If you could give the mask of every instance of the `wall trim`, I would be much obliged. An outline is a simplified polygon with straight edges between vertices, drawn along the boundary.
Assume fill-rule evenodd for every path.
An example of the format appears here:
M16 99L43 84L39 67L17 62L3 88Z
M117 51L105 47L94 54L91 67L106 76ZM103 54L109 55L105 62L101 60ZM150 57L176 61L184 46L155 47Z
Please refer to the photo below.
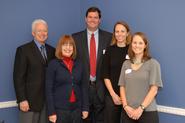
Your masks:
M158 105L157 108L159 112L171 114L176 115L185 116L185 109L181 108L172 107L160 105ZM5 108L17 107L17 105L16 101L7 101L5 102L0 102L0 109Z
M159 112L171 114L176 115L185 116L185 109L181 108L171 107L160 105L158 105L157 108Z
M17 105L16 101L7 101L5 102L0 102L0 109L4 108L17 107Z

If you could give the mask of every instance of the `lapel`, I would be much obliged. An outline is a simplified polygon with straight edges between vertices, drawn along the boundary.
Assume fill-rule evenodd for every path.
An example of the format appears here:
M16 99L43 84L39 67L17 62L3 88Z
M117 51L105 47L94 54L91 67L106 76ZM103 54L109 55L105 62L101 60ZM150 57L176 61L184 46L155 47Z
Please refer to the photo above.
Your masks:
M83 53L82 53L85 57L85 59L89 65L89 56L88 43L87 34L87 30L83 30L85 31L82 33L82 36L81 45L83 49Z
M49 48L48 44L45 44L47 56L47 61L50 61L51 57L52 59L53 52L50 52L50 48Z
M32 53L37 57L42 64L45 64L45 62L41 53L34 41L32 41L31 44Z
M102 33L100 29L99 30L99 34L98 47L97 60L97 64L98 66L99 62L101 56L103 52L103 51L104 46L103 48L104 44L103 42L104 42Z

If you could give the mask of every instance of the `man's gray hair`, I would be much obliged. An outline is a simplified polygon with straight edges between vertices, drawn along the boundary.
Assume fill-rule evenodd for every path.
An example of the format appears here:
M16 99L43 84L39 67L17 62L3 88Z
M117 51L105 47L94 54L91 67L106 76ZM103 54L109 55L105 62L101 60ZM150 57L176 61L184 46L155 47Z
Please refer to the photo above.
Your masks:
M32 23L32 32L36 31L35 30L35 26L39 23L42 23L46 25L48 28L48 25L46 21L42 19L35 19Z

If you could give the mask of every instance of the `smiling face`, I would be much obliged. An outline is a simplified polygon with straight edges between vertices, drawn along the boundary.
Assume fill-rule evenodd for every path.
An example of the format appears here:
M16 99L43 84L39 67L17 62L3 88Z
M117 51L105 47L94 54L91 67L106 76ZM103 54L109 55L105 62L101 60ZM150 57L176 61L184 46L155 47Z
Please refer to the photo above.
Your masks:
M88 29L93 32L97 30L100 23L100 18L98 12L89 12L86 17L85 19L87 26Z
M73 53L73 44L69 43L69 42L62 44L61 49L62 56L67 57L71 57Z
M115 32L114 33L117 43L126 43L126 39L128 35L128 33L126 27L121 24L117 24L115 28Z
M138 35L134 35L134 37L133 37L131 45L132 45L132 51L133 51L135 55L143 55L144 53L144 51L146 47L146 45L143 39Z
M48 37L48 26L46 24L42 23L37 23L37 25L36 23L32 32L32 34L35 40L39 42L40 44L44 44Z

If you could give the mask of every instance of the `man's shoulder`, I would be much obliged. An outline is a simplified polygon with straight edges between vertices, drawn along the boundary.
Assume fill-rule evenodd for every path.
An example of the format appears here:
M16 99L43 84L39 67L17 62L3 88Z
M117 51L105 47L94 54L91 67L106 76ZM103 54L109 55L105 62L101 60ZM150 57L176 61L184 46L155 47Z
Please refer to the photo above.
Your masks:
M101 29L99 29L99 33L107 35L112 36L112 33Z
M45 45L47 45L45 46L52 50L55 50L55 48L49 44L46 43Z
M32 41L25 43L19 46L18 45L18 50L20 48L24 49L29 47L33 45L34 42Z
M73 38L75 36L79 36L85 33L87 31L83 30L82 31L76 32L72 34Z

